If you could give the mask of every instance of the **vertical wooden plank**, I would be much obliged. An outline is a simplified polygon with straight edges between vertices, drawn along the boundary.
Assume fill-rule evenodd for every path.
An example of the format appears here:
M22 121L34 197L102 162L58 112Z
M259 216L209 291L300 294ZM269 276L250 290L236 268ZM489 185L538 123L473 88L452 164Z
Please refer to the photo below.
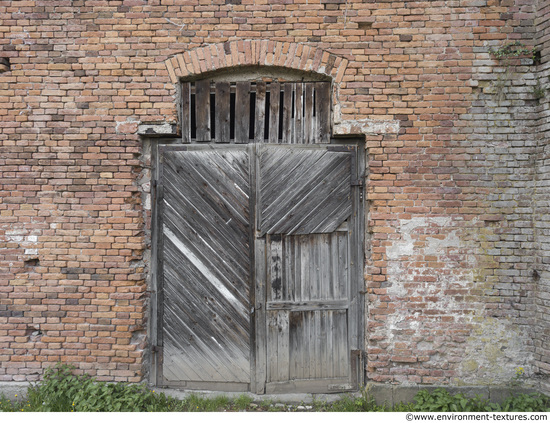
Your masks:
M278 311L278 328L277 363L277 381L289 381L289 311Z
M301 301L302 299L301 289L302 285L301 268L301 259L300 261L301 252L300 254L301 249L299 239L300 241L300 236L293 236L292 238L294 247L293 256L294 267L293 271L294 277L294 281L293 292L295 301Z
M295 112L294 127L295 125L294 134L294 142L298 144L304 144L303 127L303 83L296 83L295 88Z
M181 121L182 143L191 143L191 112L190 108L191 100L191 87L189 82L184 82L181 86Z
M350 307L349 311L350 315L350 333L349 337L350 341L350 349L362 351L365 349L364 336L365 325L362 324L365 313L365 299L364 294L365 290L364 271L364 261L365 257L363 249L364 220L365 206L363 202L363 186L356 186L352 188L352 208L356 211L352 216L351 223L350 260L351 264L350 275ZM365 153L362 147L357 146L356 154L352 155L352 160L356 160L356 164L355 169L357 173L351 177L363 181L365 169ZM360 379L363 379L363 369L360 369ZM359 363L363 361L358 359Z
M156 257L156 271L155 280L156 284L157 308L156 313L151 323L156 322L156 341L155 345L161 349L154 354L156 365L156 383L159 385L163 384L163 356L162 352L163 342L163 330L162 319L164 312L163 308L164 300L164 271L162 253L164 249L164 238L162 235L162 226L164 209L163 170L163 158L164 152L162 148L158 147L153 149L157 165L157 183L154 191L157 207L153 208L155 221L156 224L153 233L157 248L153 250Z
M256 239L255 243L255 325L256 337L255 341L256 357L256 362L255 393L260 394L265 392L267 358L266 347L267 338L265 301L266 295L265 289L266 271L266 244L264 239Z
M317 128L316 135L316 143L329 143L331 134L330 132L331 128L330 115L331 108L330 95L330 83L324 82L315 83L316 118L316 124Z
M308 380L311 376L310 362L311 352L311 312L302 312L303 316L303 330L302 330L304 342L303 342L301 350L301 361L303 364L303 378Z
M216 132L215 137L215 141L219 143L230 143L230 84L227 82L218 82L216 85L215 95L216 109L216 122L215 126Z
M336 322L335 341L335 352L337 352L337 356L335 366L338 368L336 376L347 376L349 372L349 359L350 351L348 346L347 313L342 311L335 311Z
M266 82L261 81L256 84L256 95L255 118L255 123L254 140L256 143L260 143L264 141L265 123L266 92Z
M314 83L306 83L304 93L304 103L305 105L303 122L304 142L306 144L311 144L315 142L314 135L316 128L314 114Z
M270 104L269 137L269 143L279 143L279 130L280 102L280 94L281 88L279 83L271 83L269 88L270 90Z
M326 324L325 329L326 327L327 344L326 349L327 347L326 372L326 377L330 378L334 376L334 372L333 353L334 349L333 340L334 336L333 317L333 312L329 310L326 313Z
M339 272L338 279L338 298L342 299L347 298L349 277L349 268L348 245L348 241L349 235L347 232L338 233L338 268Z
M322 378L327 378L327 365L328 367L327 355L328 339L331 334L327 332L326 323L326 311L322 310L319 312L320 326L319 333L322 338L320 342L320 348L319 365L320 371L318 376Z
M306 313L309 315L309 358L309 378L313 379L316 377L317 355L317 337L315 321L316 321L316 311L310 311Z
M309 236L310 240L309 246L311 250L310 255L310 276L309 280L310 286L310 300L315 300L319 299L319 294L320 276L319 278L320 263L318 239L319 239L318 235L314 234Z
M196 113L196 133L197 141L202 142L211 141L210 100L210 80L202 80L195 83L196 95L195 93Z
M236 82L236 96L235 119L235 143L248 143L250 128L250 82Z
M301 285L300 289L301 293L301 301L306 301L311 298L310 293L310 271L309 244L309 240L307 236L300 236L300 253Z
M279 344L278 339L279 334L278 325L278 311L267 311L267 351L268 355L267 360L267 382L278 381L278 356L279 358L278 347Z
M283 266L282 239L281 235L271 235L269 238L269 254L268 258L269 266L269 277L268 284L269 282L268 301L279 301L283 300Z
M292 114L292 106L294 91L294 84L290 83L285 83L283 86L284 93L283 104L283 130L282 143L289 144L293 143L293 130L294 128Z
M336 232L330 235L330 246L331 262L330 266L331 272L331 278L330 297L336 299L340 299L340 296L338 288L339 280L339 261L338 257L339 251L338 245L338 240L340 236L340 232Z
M321 346L324 342L324 335L321 331L320 324L320 320L322 311L319 310L312 312L314 316L315 320L314 324L315 328L314 330L315 336L313 342L315 346L314 357L315 377L320 379L321 375Z

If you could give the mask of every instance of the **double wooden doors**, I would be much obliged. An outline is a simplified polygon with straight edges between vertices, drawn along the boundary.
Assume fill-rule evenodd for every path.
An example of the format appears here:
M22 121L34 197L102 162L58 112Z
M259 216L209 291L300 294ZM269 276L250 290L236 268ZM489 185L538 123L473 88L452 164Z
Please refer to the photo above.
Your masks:
M183 145L161 146L157 195L158 283L159 299L157 343L157 384L202 389L265 392L333 392L355 389L361 378L362 310L360 296L362 259L361 222L362 198L356 145L290 145L268 144L228 145Z

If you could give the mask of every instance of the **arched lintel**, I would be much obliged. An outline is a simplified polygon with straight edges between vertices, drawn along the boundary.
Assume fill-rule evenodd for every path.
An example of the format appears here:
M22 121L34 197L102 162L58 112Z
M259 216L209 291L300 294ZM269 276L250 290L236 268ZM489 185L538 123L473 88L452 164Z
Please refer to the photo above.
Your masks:
M317 80L330 80L338 84L342 81L349 61L342 57L316 47L305 44L264 40L240 40L230 42L206 45L180 53L170 58L165 61L171 80L175 85L178 81L199 79L207 75L230 74L239 69L251 71L256 67L269 68L274 75L297 72Z

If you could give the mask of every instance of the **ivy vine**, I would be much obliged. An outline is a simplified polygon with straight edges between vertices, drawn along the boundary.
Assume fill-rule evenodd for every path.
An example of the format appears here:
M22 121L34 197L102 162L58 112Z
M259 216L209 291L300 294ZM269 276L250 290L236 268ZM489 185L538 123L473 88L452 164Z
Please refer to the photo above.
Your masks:
M519 41L515 41L504 45L500 47L496 48L490 48L489 52L499 60L506 59L510 59L522 57L529 57L535 61L537 57L537 51L536 47L530 47L526 46Z

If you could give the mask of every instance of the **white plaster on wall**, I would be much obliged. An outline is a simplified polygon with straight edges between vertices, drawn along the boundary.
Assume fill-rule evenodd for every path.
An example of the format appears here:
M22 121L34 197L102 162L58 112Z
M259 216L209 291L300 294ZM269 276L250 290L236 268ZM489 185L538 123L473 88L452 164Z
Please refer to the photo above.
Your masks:
M342 135L346 135L363 134L367 135L386 134L397 134L400 128L399 121L393 120L383 121L366 119L364 120L343 120L334 123L333 129L333 133L335 136Z

